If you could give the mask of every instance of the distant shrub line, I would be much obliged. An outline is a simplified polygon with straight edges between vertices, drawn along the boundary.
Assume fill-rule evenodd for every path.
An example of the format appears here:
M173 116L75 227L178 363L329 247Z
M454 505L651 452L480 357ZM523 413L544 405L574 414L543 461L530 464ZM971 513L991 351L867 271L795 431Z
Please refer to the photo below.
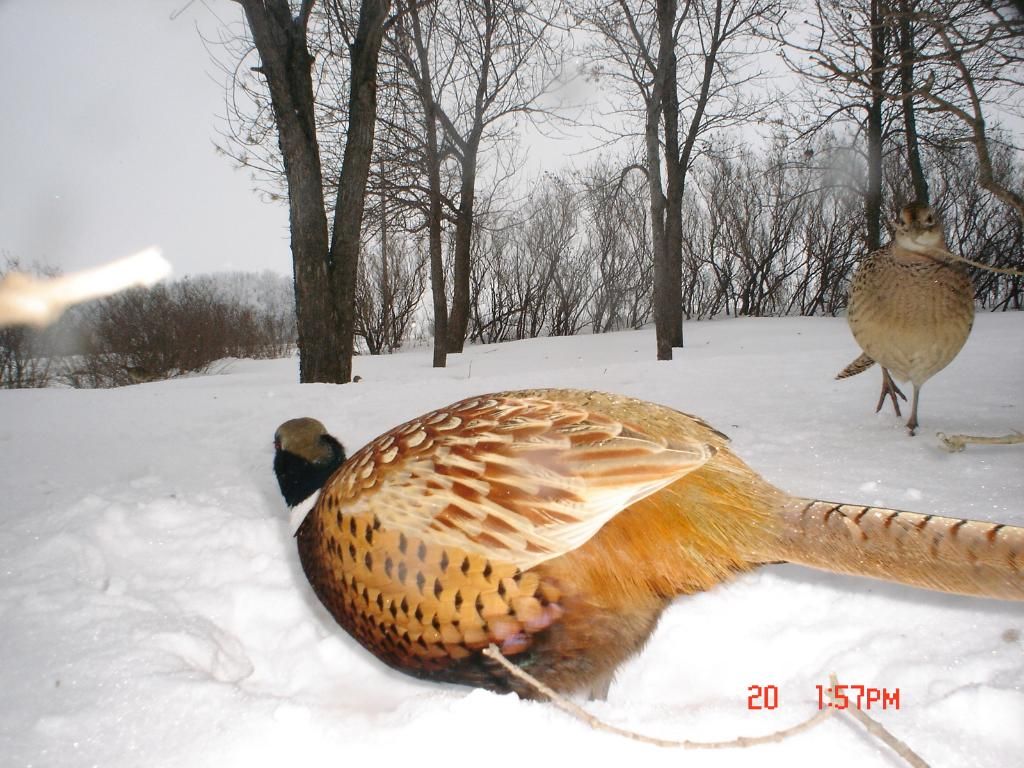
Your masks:
M24 327L0 329L0 387L19 388L59 385L83 388L113 387L206 372L218 361L227 358L267 359L288 356L295 348L295 324L290 280L277 275L234 274L189 278L144 289L135 289L72 309L57 325L41 331Z

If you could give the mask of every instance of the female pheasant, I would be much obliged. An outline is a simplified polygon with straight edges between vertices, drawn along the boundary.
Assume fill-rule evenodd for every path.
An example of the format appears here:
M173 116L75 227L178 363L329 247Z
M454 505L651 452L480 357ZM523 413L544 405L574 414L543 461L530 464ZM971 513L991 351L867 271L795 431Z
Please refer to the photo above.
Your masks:
M894 225L894 237L890 244L866 257L855 274L849 296L848 321L855 339L864 352L835 377L841 379L861 373L877 362L882 366L882 388L875 412L880 410L888 395L898 417L901 411L896 397L906 399L893 380L910 381L913 387L911 414L906 425L912 437L918 426L918 403L922 385L951 362L963 347L971 331L974 315L974 289L965 267L949 257L941 221L930 207L914 203L904 207Z
M296 533L301 564L316 594L340 625L385 663L415 676L534 696L533 692L479 651L491 644L557 691L602 690L618 665L640 649L668 604L678 595L699 592L761 564L786 561L838 572L881 578L937 590L1018 600L1024 599L1024 528L792 497L769 484L729 450L727 438L699 419L656 404L618 395L574 390L535 390L492 394L461 401L389 430L346 460L340 444L313 418L287 421L275 433L275 471L288 505L309 508Z

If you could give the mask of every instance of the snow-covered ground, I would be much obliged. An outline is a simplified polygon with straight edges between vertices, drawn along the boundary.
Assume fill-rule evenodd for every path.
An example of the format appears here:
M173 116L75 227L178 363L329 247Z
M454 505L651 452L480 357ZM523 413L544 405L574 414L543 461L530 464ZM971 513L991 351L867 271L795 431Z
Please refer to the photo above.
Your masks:
M264 766L381 764L605 765L619 759L666 766L896 766L902 761L844 717L780 743L743 750L679 753L599 733L544 703L416 681L384 668L333 624L303 579L271 468L273 429L286 418L308 414L323 420L351 450L400 421L471 394L530 386L569 386L627 392L701 415L733 437L735 450L770 480L796 494L1024 525L1024 447L971 447L961 455L944 452L935 431L1003 434L1024 426L1024 313L981 315L961 356L923 388L920 435L912 440L890 410L874 415L878 370L839 383L831 377L858 354L842 318L743 319L688 324L685 347L670 364L653 362L653 331L561 338L470 348L443 370L431 370L428 349L354 362L362 382L345 386L297 385L297 361L232 362L216 375L102 391L0 391L0 766ZM899 691L899 710L869 711L934 766L1019 766L1024 752L1024 609L1022 605L942 595L787 566L773 566L672 606L644 652L622 669L606 701L587 704L593 713L620 726L663 737L715 740L769 733L805 719L817 709L817 687L836 671L842 682ZM775 710L748 710L751 685L778 687Z

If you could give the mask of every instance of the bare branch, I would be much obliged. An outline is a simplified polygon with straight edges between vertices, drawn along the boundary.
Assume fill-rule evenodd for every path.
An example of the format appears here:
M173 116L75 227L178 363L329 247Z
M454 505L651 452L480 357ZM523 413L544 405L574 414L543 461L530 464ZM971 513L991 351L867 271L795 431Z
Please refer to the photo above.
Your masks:
M742 736L730 741L706 742L687 740L671 740L651 737L612 725L598 718L556 692L507 659L493 643L483 650L483 654L494 660L516 677L525 682L545 697L557 707L595 729L611 733L644 743L662 747L692 749L721 749L746 748L771 743L777 743L810 729L828 719L833 712L829 709L821 710L806 720L792 727L762 736L750 737Z

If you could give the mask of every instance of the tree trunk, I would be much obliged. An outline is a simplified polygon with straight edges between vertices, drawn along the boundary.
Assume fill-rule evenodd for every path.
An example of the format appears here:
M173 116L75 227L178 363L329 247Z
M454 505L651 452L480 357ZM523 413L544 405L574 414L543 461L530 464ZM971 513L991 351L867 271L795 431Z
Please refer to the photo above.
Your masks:
M723 35L722 27L724 10L722 0L716 0L711 43L705 56L701 86L684 141L679 163L680 181L679 190L680 210L687 175L693 160L693 153L710 96L712 83L717 64L717 58ZM675 79L675 73L673 69L673 82ZM675 93L672 101L676 102Z
M645 138L648 180L650 193L654 282L654 314L656 334L656 356L658 360L671 360L674 343L678 339L673 327L673 319L677 316L674 304L679 298L681 289L678 283L673 287L675 274L668 249L667 216L668 205L662 186L660 144L661 119L665 104L670 70L674 62L674 44L672 36L676 5L675 0L657 0L657 13L659 32L659 47L657 63L650 95L646 107Z
M682 248L682 204L685 169L681 165L679 145L679 107L677 90L677 61L671 27L674 22L675 4L674 0L667 11L673 15L669 20L669 51L663 101L664 105L663 114L665 138L666 192L665 224L666 274L665 299L667 303L667 334L672 347L683 347Z
M387 201L387 195L382 184L380 199L381 211L380 240L381 272L381 293L380 320L381 336L383 340L383 344L391 353L397 349L397 345L393 339L393 330L392 321L395 309L395 299L389 267L388 254L389 243L388 236Z
M460 204L457 212L453 264L453 290L451 312L448 328L447 349L448 353L459 353L463 351L468 328L470 297L469 284L470 280L472 235L474 220L475 186L478 150L483 125L478 132L475 128L466 145L461 166L462 176L460 190Z
M330 283L338 306L336 321L341 384L351 380L351 359L354 352L354 305L361 230L367 182L372 154L377 111L376 85L379 53L383 36L383 26L390 8L390 0L363 0L355 38L350 47L351 60L348 132L339 182L330 255L331 275Z
M871 100L868 112L868 173L867 188L865 192L866 244L869 252L881 248L882 162L884 83L886 35L879 0L871 0L871 53L872 71L870 76L871 90Z
M316 131L311 70L313 59L308 50L306 32L312 2L304 3L299 15L293 19L287 0L240 0L261 62L259 70L267 80L277 127L289 198L289 217L294 279L301 382L338 382L345 381L337 354L339 344L334 298L329 291L328 232L322 187L321 161Z
M900 0L898 26L899 33L901 98L907 146L907 158L912 180L916 202L929 206L929 189L921 158L918 138L913 92L915 84L914 79L914 59L916 54L911 16L914 11L914 0Z
M434 328L433 351L433 367L438 368L446 367L446 357L448 349L448 314L442 246L442 206L440 172L440 159L437 140L437 128L433 113L433 103L431 99L426 126L427 140L428 195L429 204L428 219L428 233Z
M425 143L425 160L428 188L428 201L427 224L434 328L432 365L436 368L446 367L446 358L448 347L448 310L445 283L442 242L442 197L440 173L441 159L438 141L438 107L434 100L431 68L417 7L414 3L407 9L412 28L412 39L417 55L417 61L413 62L410 56L403 54L407 70L415 83L424 116ZM402 33L408 34L401 26Z
M484 127L484 118L492 64L493 38L496 20L493 6L485 1L485 26L482 32L484 55L479 65L478 78L474 99L473 124L469 134L464 143L457 134L451 121L446 121L449 131L449 138L462 150L460 198L456 221L455 248L453 256L453 285L452 308L448 331L448 352L459 353L463 352L468 326L470 298L471 247L474 222L475 188L479 147Z
M650 200L654 281L654 304L653 309L656 333L656 355L658 360L672 360L671 313L672 296L667 290L670 279L670 271L667 261L665 222L666 201L662 188L660 161L660 137L658 127L660 109L652 101L647 108L646 150ZM654 128L650 126L653 117Z

